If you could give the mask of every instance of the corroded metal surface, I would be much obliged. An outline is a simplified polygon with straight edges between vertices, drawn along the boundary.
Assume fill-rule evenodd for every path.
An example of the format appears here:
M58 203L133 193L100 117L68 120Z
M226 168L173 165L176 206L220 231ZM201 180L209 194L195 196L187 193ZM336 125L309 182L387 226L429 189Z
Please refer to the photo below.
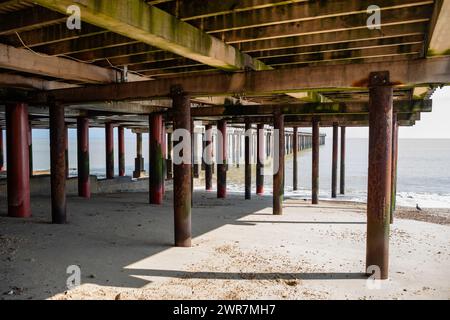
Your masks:
M370 75L370 97L369 106L370 110L369 143L369 161L368 182L367 205L367 249L366 264L367 268L379 268L381 279L388 279L389 251L389 235L391 188L392 136L392 121L393 113L392 109L393 91L389 81L389 72L378 72Z
M191 182L191 164L183 162L178 164L174 163L173 169L174 177L174 194L173 198L174 204L174 220L175 224L174 228L175 234L175 245L182 247L191 247ZM174 114L173 120L174 130L179 129L190 131L191 118L190 115L190 105L189 96L183 92L181 88L177 87L172 87L172 94ZM190 146L181 151L182 153L186 152L190 152ZM174 144L174 148L180 143L183 141L176 141ZM184 156L184 154L180 154L180 156Z
M265 155L264 148L264 136L265 138L264 129L264 124L258 124L257 129L258 130L257 135L257 153L256 176L256 193L261 196L264 192L264 182L263 167L264 153Z
M124 127L120 126L118 128L118 143L119 163L119 176L125 176L125 152L124 133Z
M90 167L89 144L89 122L88 118L84 117L79 117L77 120L77 139L78 173L78 196L86 198L90 198L91 193L90 186L90 181L89 177L90 173Z
M152 204L162 204L163 200L163 169L162 138L162 114L151 114L149 117L150 137L149 138L149 157L150 161L149 176L149 202Z
M274 129L278 130L278 139L279 143L278 146L278 150L274 150L274 156L278 158L278 170L275 171L273 177L273 215L282 215L283 211L284 186L284 163L285 149L284 126L284 116L277 112L274 116ZM277 137L276 133L273 138Z
M208 124L210 125L206 125L205 130L205 154L204 152L205 159L204 163L205 169L205 189L208 191L212 190L212 167L213 169L212 162L212 125Z
M106 123L105 126L105 136L106 158L106 178L109 179L113 179L114 177L114 140L113 127L112 123Z
M298 190L298 158L297 160L298 154L298 128L294 126L293 131L293 190Z
M52 223L59 224L63 224L67 222L66 205L66 168L65 153L66 141L64 115L64 106L52 103L50 105L50 140L51 190L52 214Z
M222 136L222 142L218 141L217 142L219 146L220 151L217 155L218 159L217 168L217 198L225 198L227 190L226 191L227 165L227 147L228 143L227 134L227 122L224 120L220 120L217 125L217 129L221 132Z
M245 133L246 131L245 140L245 199L251 199L251 173L250 152L250 146L252 142L251 139L251 124L249 119L246 119L245 124Z
M14 104L7 104L5 109L6 113L7 161L7 179L8 201L8 216L13 217L31 217L30 196L29 158L28 139L28 106L23 103L16 103Z
M341 148L340 153L340 194L345 194L345 168L346 148L346 127L344 126L342 127L341 128L341 135L340 144Z
M319 184L319 153L320 143L319 122L317 119L313 119L312 126L312 204L318 204Z
M332 140L333 138L332 153L332 173L331 190L331 194L332 198L336 198L337 194L337 172L338 152L338 136L339 128L337 123L333 125L333 135Z

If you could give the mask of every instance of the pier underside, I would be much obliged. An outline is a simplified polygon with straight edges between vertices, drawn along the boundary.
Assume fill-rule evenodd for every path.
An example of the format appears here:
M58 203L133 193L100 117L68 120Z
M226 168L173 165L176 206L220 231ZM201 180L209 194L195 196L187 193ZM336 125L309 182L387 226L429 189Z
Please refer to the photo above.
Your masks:
M147 171L150 180L145 205L149 218L172 211L171 232L146 221L151 238L136 242L136 246L161 249L170 244L180 247L203 246L192 238L207 231L197 224L194 211L218 200L193 197L192 190L200 171L206 170L205 188L211 191L213 174L217 176L217 198L227 200L227 172L229 167L242 162L246 168L245 197L250 207L241 212L237 205L232 214L246 216L262 209L274 226L272 235L282 234L286 214L296 220L302 213L315 215L314 207L291 205L284 197L285 177L284 171L285 155L312 147L313 167L295 169L295 182L300 170L312 170L312 204L319 206L319 146L325 142L321 127L334 127L334 143L332 195L336 198L338 134L341 127L340 195L345 193L345 127L369 127L370 139L366 217L353 213L359 232L366 240L366 247L352 253L356 257L349 268L333 266L338 277L347 272L374 274L380 279L389 279L389 236L396 233L389 226L394 222L398 131L419 121L423 112L432 112L431 96L435 89L450 84L449 1L379 0L374 8L372 1L281 1L269 0L219 1L187 0L78 1L74 9L70 0L0 0L0 146L6 143L6 157L0 152L0 170L6 166L7 200L2 212L10 217L30 218L30 226L37 219L63 224L78 221L89 227L88 218L74 218L78 212L96 203L90 199L89 128L105 128L106 178L115 179L114 153L119 152L119 177L124 175L125 159L124 129L131 129L137 138L134 178L139 178ZM31 133L36 128L51 129L51 205L46 215L30 201L30 177L33 173ZM78 129L78 194L82 199L70 199L77 204L66 206L68 128ZM273 180L273 203L251 195L263 193L263 177ZM262 158L270 158L274 164L274 174L264 174ZM150 155L142 155L142 134L149 134ZM173 179L175 197L165 197L165 181ZM126 214L136 206L131 198L120 196ZM112 235L101 240L117 243L125 239L130 244L130 234L124 233L121 240ZM119 263L118 272L143 256ZM251 176L251 163L260 165L255 178ZM115 127L119 138L118 151L113 149ZM150 167L144 168L143 157L150 159ZM252 181L257 181L258 190L251 190ZM359 264L366 252L365 267ZM300 246L304 238L292 242ZM314 129L305 133L305 127Z

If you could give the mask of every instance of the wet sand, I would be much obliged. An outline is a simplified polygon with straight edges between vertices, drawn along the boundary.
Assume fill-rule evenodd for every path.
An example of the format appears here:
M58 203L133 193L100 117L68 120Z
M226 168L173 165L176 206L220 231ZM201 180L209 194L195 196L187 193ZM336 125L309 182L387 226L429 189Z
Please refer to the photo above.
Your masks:
M308 201L285 199L283 216L271 215L272 197L256 197L246 202L241 194L231 195L225 200L215 198L215 192L196 191L192 216L193 248L173 248L173 216L169 191L163 206L147 205L148 194L142 193L97 195L90 200L68 197L69 225L50 225L50 199L46 197L32 198L33 218L26 220L7 218L4 197L0 202L0 299L434 299L450 299L450 281L448 274L450 263L450 230L445 210L424 210L419 214L408 208L398 210L394 224L391 229L390 266L390 279L381 282L381 289L368 289L365 274L365 204L323 201L317 206L312 206ZM78 265L81 270L81 285L71 290L66 289L67 269L71 265Z

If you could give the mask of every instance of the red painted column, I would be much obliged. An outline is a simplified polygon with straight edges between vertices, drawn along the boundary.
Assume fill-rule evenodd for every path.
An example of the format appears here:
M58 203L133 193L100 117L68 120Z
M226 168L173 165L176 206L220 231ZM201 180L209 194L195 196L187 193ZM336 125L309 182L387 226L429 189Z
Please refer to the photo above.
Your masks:
M52 211L52 223L57 224L65 224L67 219L66 210L66 165L65 154L66 140L65 129L64 106L52 102L49 106L50 126L50 130L51 178L51 189Z
M247 118L245 121L245 134L246 132L245 139L245 199L247 200L251 199L251 172L250 153L250 149L252 133L250 120ZM232 151L236 151L235 149Z
M319 182L319 154L320 142L319 121L316 119L314 119L312 125L312 182L312 204L318 204Z
M119 155L118 153L119 161L119 176L125 176L125 151L124 132L124 128L121 126L119 126L118 129L118 149Z
M66 178L69 178L69 156L68 149L69 141L68 126L69 125L65 124L65 142L66 140L65 149L65 162L66 174Z
M163 200L163 167L162 163L163 159L162 152L162 114L151 114L149 117L149 130L150 134L149 141L150 146L149 147L149 157L150 161L149 182L150 186L149 191L149 196L150 204L162 204Z
M293 131L293 190L298 190L298 142L298 128L294 126Z
M331 185L332 193L332 198L336 198L337 196L337 172L338 152L338 132L339 128L337 123L333 123L333 132L332 159L332 187Z
M32 130L31 121L29 121L28 141L29 157L29 169L30 177L34 176L33 175L33 154L32 135Z
M227 147L228 143L227 132L227 122L224 120L219 120L217 126L218 132L220 132L222 136L222 139L218 138L217 145L218 145L217 164L217 198L226 198L226 192L227 192L226 188L227 166Z
M89 122L88 118L84 117L78 117L77 120L77 146L78 180L78 196L86 198L90 198L91 194L90 185L90 170L89 147Z
M257 127L257 154L256 177L256 192L259 196L260 195L264 194L264 177L263 172L264 150L264 136L265 138L264 129L264 124L258 124Z
M212 125L208 124L205 128L205 155L204 153L205 159L205 189L208 191L212 190L212 136L213 134Z
M29 134L28 113L28 106L24 103L18 103L16 104L7 104L5 109L6 113L7 149L7 183L8 205L8 216L13 217L31 217L30 196L29 158L28 132Z
M136 152L135 165L135 169L133 173L133 178L140 178L145 171L144 168L144 160L142 156L142 133L136 133Z
M105 126L105 133L106 155L106 178L109 179L113 179L114 177L114 138L113 127L112 123L106 123Z
M191 245L191 182L192 166L191 161L184 161L184 158L191 159L191 147L189 144L181 150L180 154L174 154L173 177L174 194L173 198L174 204L174 222L175 246L182 247L190 247ZM186 136L190 131L191 120L190 103L189 96L185 93L181 87L173 86L171 91L173 102L173 124L174 132L179 129L185 131ZM175 138L174 147L175 149L180 143L187 144L182 138ZM182 157L181 161L176 161L178 156Z
M0 172L4 170L4 155L3 134L3 129L0 125Z
M345 168L346 148L346 127L342 126L344 127L341 127L341 140L340 161L340 194L345 194Z
M391 204L390 223L392 224L394 220L394 212L396 209L396 201L397 179L397 173L398 151L398 132L399 128L397 120L397 113L393 113L392 136L392 161L391 190L392 195L391 200Z
M391 189L391 181L392 141L393 109L393 89L389 79L389 72L372 72L369 78L369 159L368 182L367 205L367 235L366 270L369 275L374 269L379 270L381 279L388 279L389 253L390 213Z
M162 152L162 192L164 197L165 191L165 181L167 177L167 151L166 149L167 145L167 141L165 121L162 121L162 146L161 144Z
M275 140L274 141L274 157L278 157L278 170L274 172L273 179L273 215L281 215L283 212L284 186L284 169L285 147L284 115L280 113L276 113L274 116L274 130L278 130L278 149L275 148ZM273 138L277 140L277 136L275 133Z

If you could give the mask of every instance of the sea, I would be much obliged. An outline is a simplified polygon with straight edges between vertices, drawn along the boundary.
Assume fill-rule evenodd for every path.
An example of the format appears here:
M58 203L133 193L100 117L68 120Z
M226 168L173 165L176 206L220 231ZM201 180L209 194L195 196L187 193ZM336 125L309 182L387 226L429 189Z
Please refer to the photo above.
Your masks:
M399 139L397 202L399 206L419 206L427 208L450 208L450 139ZM338 199L354 201L366 201L368 165L368 139L362 138L348 138L346 144L346 195L339 195ZM286 156L285 191L286 196L310 198L312 157L311 150L304 150L298 153L298 171L299 191L292 191L292 170L293 166L292 155ZM323 199L331 199L331 170L332 148L331 136L327 136L325 143L320 149L319 197ZM50 165L48 130L33 130L33 170L48 170ZM91 174L97 175L101 178L105 176L105 151L104 138L100 129L100 134L91 135L90 142L90 160ZM136 150L135 136L128 131L125 136L126 156L126 175L132 175ZM76 176L77 170L76 131L71 129L69 135L69 162L70 174ZM233 179L231 174L228 183L230 192L243 192L243 179ZM148 168L148 136L143 133L143 153L145 161L145 168ZM270 176L265 178L265 189L270 194L272 181ZM115 151L115 169L117 175L118 167L118 155ZM241 165L239 173L245 174ZM115 141L115 150L117 150L117 135ZM339 172L338 174L338 193L339 191Z

